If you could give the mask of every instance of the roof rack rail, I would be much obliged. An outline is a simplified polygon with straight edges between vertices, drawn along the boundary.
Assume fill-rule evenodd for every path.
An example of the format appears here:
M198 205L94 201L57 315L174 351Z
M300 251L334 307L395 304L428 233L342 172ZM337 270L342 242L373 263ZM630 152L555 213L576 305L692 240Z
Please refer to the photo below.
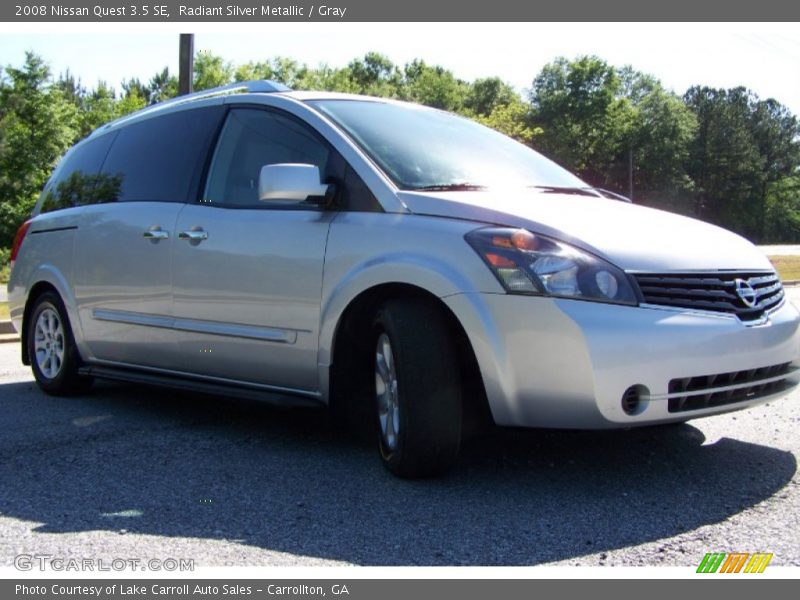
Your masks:
M176 97L159 103L152 106L164 106L177 104L186 101L194 100L228 94L241 91L247 93L271 93L293 91L289 87L271 80L254 80L248 81L236 82L222 86L208 89Z
M99 127L88 137L90 137L133 118L187 102L208 98L236 93L272 93L292 91L289 87L271 80L254 80L237 82L176 97L156 103L124 116Z

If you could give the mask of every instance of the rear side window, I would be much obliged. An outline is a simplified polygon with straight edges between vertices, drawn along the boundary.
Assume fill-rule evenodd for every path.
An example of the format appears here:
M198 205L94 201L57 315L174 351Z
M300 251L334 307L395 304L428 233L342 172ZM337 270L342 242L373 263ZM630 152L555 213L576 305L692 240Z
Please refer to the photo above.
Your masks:
M234 206L266 206L258 198L258 184L261 168L265 165L283 163L300 163L316 165L325 180L331 151L308 127L292 118L266 110L240 108L231 111L222 132L211 167L204 199L204 203Z
M74 148L65 156L63 164L59 167L45 189L44 198L39 212L44 213L71 207L104 202L116 197L119 193L120 181L116 177L100 174L100 168L116 135L112 133L86 142Z
M199 183L209 149L224 114L224 106L215 106L181 111L148 119L122 128L119 133L103 165L101 174L111 180L120 180L116 200L123 201L157 201L180 202L194 201L197 197Z

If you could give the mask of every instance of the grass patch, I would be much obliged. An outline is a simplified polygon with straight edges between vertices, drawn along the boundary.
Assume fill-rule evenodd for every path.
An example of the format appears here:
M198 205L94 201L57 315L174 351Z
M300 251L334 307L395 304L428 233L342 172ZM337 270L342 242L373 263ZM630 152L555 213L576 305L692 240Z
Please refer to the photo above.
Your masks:
M7 303L3 302L4 303L0 303L0 321L5 320L9 320L9 308Z
M777 271L781 279L785 281L792 280L800 280L800 256L772 256L768 258L772 263Z

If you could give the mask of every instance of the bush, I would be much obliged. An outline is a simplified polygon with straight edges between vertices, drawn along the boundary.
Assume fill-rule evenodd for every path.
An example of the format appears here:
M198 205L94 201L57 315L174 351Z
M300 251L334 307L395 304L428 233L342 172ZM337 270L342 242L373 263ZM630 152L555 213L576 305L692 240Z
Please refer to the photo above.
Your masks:
M772 243L800 243L800 176L785 178L771 185L768 190L767 195L765 221L765 238Z
M8 282L10 275L10 266L9 262L10 254L10 249L6 248L0 248L0 283L5 284Z

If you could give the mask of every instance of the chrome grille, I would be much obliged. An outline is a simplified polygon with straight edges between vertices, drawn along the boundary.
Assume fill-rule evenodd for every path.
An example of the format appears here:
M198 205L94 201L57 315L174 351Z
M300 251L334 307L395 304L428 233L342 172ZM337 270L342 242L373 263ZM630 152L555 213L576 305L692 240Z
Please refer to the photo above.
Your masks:
M792 367L790 362L761 368L711 375L674 379L669 382L668 412L683 412L753 400L783 391L795 384L787 378L798 369Z
M639 273L634 275L646 303L733 314L743 321L752 321L760 318L767 312L779 306L783 301L784 293L780 280L774 272L732 272L680 273L661 274ZM748 284L754 292L754 304L750 307L737 292L737 284L739 280Z

